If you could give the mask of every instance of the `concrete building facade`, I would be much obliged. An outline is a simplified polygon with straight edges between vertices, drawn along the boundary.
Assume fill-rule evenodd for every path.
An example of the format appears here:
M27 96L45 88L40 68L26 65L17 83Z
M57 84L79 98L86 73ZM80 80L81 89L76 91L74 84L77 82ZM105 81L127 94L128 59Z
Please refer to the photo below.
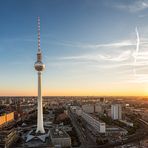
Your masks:
M114 120L121 120L122 118L122 109L121 104L112 104L111 107L111 118Z

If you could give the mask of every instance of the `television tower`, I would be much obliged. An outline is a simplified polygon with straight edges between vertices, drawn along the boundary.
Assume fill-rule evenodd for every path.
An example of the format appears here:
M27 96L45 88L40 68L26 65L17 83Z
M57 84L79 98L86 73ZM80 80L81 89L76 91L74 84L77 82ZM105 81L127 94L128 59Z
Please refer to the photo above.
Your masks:
M42 89L41 91L42 87L42 72L45 68L45 66L42 62L42 54L40 46L40 18L39 16L37 20L38 24L38 48L37 57L37 61L36 61L34 66L36 71L37 71L38 75L38 96L37 101L38 99L38 104L37 119L37 126L36 133L45 133L44 127L43 124L43 113L42 98Z

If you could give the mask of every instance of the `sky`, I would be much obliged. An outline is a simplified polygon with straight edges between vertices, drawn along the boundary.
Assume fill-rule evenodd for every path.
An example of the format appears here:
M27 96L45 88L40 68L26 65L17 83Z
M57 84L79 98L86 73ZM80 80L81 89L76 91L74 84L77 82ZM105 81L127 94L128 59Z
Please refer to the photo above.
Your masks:
M148 0L20 0L0 0L0 65L1 69L0 76L0 96L24 96L37 95L37 73L34 68L34 64L36 60L37 46L37 16L40 16L41 22L41 47L43 55L43 61L46 66L46 68L42 76L43 83L42 88L43 95L50 96L113 96L147 96L148 94Z

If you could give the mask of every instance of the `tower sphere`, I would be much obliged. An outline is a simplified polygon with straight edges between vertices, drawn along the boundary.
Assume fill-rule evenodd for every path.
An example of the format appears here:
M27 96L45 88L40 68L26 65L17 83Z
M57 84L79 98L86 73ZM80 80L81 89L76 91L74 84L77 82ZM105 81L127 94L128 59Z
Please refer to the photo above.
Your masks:
M36 71L43 71L45 69L45 65L40 61L35 62L35 65L34 66Z

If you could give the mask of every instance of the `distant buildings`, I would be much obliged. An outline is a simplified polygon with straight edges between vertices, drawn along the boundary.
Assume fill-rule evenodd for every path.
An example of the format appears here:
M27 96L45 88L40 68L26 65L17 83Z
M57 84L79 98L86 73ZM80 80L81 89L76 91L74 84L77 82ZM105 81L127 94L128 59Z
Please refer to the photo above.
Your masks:
M56 146L59 147L71 147L71 139L69 135L65 132L62 130L60 130L57 128L53 129L51 129L50 132L50 136L52 144L56 147Z
M113 120L121 120L122 118L122 108L120 104L112 104L111 107L111 116Z
M102 107L100 103L96 103L92 104L86 104L82 105L82 108L84 112L89 113L101 113L102 111Z
M100 100L100 102L104 102L106 100L105 97L101 97Z

